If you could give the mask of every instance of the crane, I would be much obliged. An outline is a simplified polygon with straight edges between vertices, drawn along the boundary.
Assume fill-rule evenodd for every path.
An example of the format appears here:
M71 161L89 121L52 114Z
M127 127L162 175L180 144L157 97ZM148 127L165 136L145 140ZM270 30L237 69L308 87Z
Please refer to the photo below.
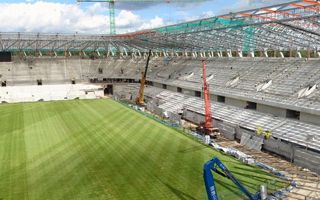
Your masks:
M220 134L218 129L213 127L212 119L211 106L210 96L208 83L207 82L206 65L206 61L203 60L202 63L202 68L203 76L202 74L203 82L203 91L205 110L205 121L200 123L200 129L199 131L205 134L215 137Z
M218 200L218 196L216 188L214 181L214 177L211 172L212 171L218 174L231 180L246 197L249 200L260 200L261 196L259 191L257 192L253 195L243 186L241 182L236 179L233 175L227 168L218 158L219 157L214 157L214 158L208 161L204 164L203 171L203 176L205 184L206 192L207 192L208 200Z
M140 86L137 98L136 99L136 104L142 106L144 105L144 90L146 78L147 73L149 64L149 62L151 54L151 50L149 50L149 52L146 65L145 70L145 71L141 73L142 77L140 82Z
M115 35L116 34L116 30L115 13L115 2L151 2L157 3L161 2L165 3L176 2L194 2L194 0L77 0L78 3L85 2L103 2L108 3L109 13L110 33L111 35Z

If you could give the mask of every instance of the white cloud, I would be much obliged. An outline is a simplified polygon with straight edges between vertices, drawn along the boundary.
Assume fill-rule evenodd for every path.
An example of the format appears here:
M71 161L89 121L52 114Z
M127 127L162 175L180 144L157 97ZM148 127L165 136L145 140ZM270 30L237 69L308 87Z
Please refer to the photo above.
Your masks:
M152 28L164 26L165 24L163 19L157 16L156 17L152 19L148 22L143 23L140 27L139 29L150 29Z
M207 11L205 12L204 12L197 16L187 16L181 21L180 22L190 21L206 18L213 17L216 15L211 11Z
M259 8L262 7L267 6L284 3L292 1L293 0L238 0L238 2L233 6L227 10L224 10L226 9L220 11L220 14L224 14L229 12L232 11L241 11L249 9Z
M105 4L98 2L95 3L91 6L89 7L88 12L93 15L93 14L100 13L104 13L102 12L106 13L107 11L107 6Z
M99 3L93 4L86 10L81 9L77 4L68 4L48 2L39 1L31 3L32 0L26 0L30 2L21 3L0 3L1 10L0 15L0 28L1 32L30 32L73 33L77 32L80 33L109 33L109 20L107 12L105 12L106 8ZM156 17L150 20L144 20L139 16L130 11L121 10L116 17L117 31L119 33L138 30L144 28L164 25L163 21L160 17Z

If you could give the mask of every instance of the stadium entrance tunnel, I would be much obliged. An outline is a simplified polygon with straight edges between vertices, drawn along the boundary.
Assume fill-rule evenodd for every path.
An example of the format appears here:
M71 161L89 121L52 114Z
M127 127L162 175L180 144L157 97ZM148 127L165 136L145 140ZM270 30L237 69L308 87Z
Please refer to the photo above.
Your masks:
M104 89L104 93L105 97L107 95L113 95L113 85L107 85Z
M37 81L37 85L41 86L42 84L42 80L40 79L38 80Z

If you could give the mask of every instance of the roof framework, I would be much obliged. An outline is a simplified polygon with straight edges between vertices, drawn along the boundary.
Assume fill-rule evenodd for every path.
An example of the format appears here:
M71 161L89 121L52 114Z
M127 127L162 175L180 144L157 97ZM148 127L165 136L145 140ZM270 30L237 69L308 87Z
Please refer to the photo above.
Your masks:
M320 50L320 0L300 0L288 3L228 14L169 26L125 34L111 36L109 35L56 34L30 33L0 33L0 51L93 51L110 52L114 54L118 52L127 54L137 52L146 52L151 49L155 52L179 52L224 51L228 50L233 51L256 51L281 50L285 51L292 50Z

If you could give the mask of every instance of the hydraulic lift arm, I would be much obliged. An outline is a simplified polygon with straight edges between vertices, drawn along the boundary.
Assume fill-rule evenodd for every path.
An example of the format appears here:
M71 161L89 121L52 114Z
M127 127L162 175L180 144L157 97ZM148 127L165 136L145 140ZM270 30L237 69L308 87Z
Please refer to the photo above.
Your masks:
M216 188L214 181L214 177L211 172L211 170L231 180L247 198L247 199L252 200L260 200L260 193L258 192L254 195L253 195L243 186L241 182L236 179L233 175L220 160L216 157L215 157L211 160L210 160L204 164L203 173L204 180L207 194L208 198L208 200L218 200L218 196Z

